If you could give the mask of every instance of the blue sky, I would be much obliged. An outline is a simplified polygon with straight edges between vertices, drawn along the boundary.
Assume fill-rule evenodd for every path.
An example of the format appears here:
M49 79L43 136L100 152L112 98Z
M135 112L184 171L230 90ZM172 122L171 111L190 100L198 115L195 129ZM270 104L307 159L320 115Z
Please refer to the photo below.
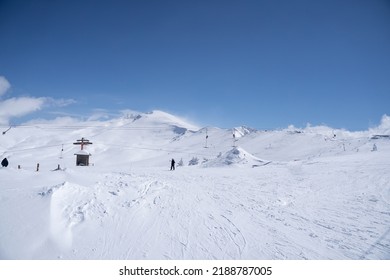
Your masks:
M323 124L353 130L364 130L379 123L383 114L390 115L390 0L244 0L172 1L166 0L60 1L0 0L0 74L9 84L0 94L0 117L14 123L32 117L54 117L58 114L87 115L100 108L112 114L126 109L145 111L157 109L188 117L203 125L226 127L245 125L260 129L282 128L292 124L298 127ZM10 101L14 101L15 106L25 106L25 110L11 116ZM39 101L29 113L29 101ZM26 103L18 103L20 98L25 98Z

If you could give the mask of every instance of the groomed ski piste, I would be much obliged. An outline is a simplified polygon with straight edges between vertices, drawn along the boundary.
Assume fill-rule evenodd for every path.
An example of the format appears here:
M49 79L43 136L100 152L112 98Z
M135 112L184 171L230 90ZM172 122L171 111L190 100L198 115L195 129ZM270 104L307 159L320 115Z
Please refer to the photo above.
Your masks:
M178 117L159 111L148 113L133 112L123 117L104 121L63 118L49 121L37 120L13 127L0 137L0 159L7 157L10 166L0 168L0 259L99 259L178 260L215 259L219 260L260 259L282 260L319 259L328 260L390 259L390 138L390 117L384 116L380 125L367 131L353 132L323 126L262 131L242 127L226 129L212 127L202 128L190 124ZM81 146L72 144L83 137L94 143L83 148L91 154L89 166L76 166L76 154ZM172 157L177 163L175 172L169 170Z

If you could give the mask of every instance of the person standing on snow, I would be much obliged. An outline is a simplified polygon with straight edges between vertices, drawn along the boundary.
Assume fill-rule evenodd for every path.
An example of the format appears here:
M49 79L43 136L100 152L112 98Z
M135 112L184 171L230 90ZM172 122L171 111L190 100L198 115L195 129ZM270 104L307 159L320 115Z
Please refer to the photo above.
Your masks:
M9 163L7 159L8 158L4 158L1 163L2 167L7 167Z
M170 170L173 171L171 170L175 170L175 161L173 158L171 161L171 166Z

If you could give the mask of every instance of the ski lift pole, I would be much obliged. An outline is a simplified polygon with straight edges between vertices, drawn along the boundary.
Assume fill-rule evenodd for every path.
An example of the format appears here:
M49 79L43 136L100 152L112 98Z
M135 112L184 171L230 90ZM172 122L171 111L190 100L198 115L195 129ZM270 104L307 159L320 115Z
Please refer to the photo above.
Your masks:
M206 127L206 135L205 144L205 148L208 148L207 144L208 138L209 137L207 133L208 131Z
M237 141L235 132L237 131L234 129L232 130L233 140L233 147L236 147L236 143Z
M62 144L62 146L60 156L59 158L62 159L63 158L64 144Z

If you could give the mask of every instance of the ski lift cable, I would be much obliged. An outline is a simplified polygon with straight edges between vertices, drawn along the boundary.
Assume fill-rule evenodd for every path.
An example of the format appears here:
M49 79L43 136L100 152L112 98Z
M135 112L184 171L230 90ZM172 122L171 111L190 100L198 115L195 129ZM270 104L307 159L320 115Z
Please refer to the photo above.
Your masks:
M21 129L28 128L36 128L44 130L72 130L81 129L96 128L100 128L110 130L121 130L125 131L130 130L153 130L164 129L168 128L163 126L159 127L153 126L149 127L145 126L133 127L116 127L96 126L50 126L44 127L36 125L37 126L13 126L16 128L23 128Z
M84 125L86 126L78 125L60 125L62 126L56 125L35 124L33 125L13 125L10 127L0 126L3 129L8 128L7 130L2 133L4 134L13 127L15 128L22 129L29 129L34 128L44 130L67 130L88 129L99 128L107 130L117 130L130 131L137 130L135 131L142 130L156 130L167 129L167 126L142 126L130 127L126 127L127 124L117 127L106 126L100 125Z
M7 150L7 152L11 152L13 153L27 151L32 150L36 150L49 148L58 147L62 147L62 150L65 145L72 145L70 144L56 144L54 145L46 145L34 147L28 148L16 149L12 149L12 148Z
M210 154L194 152L193 150L183 149L169 149L162 147L155 147L139 146L135 146L117 145L109 143L100 143L106 146L115 147L120 147L124 149L145 150L156 151L160 151L172 153L183 154L187 154L191 155L196 154L202 156L216 156L216 155L209 153ZM52 145L46 145L34 147L27 148L13 149L12 148L7 150L7 152L17 153L20 152L36 150L58 147L62 148L61 149L61 152L63 152L65 146L72 146L72 144L56 144Z

